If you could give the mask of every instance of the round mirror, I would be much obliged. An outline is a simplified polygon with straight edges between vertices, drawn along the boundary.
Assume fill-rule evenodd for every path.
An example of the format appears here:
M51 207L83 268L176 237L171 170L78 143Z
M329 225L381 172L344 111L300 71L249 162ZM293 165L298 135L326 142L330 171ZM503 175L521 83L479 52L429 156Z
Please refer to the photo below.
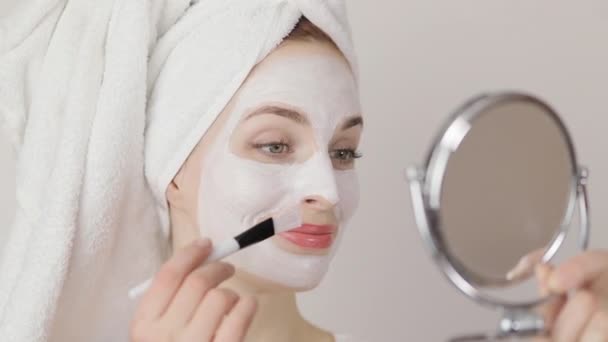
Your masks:
M513 310L520 312L542 302L534 276L535 266L552 258L559 248L571 223L577 201L581 201L582 239L581 247L585 249L588 230L584 176L579 170L570 136L559 117L548 105L529 95L509 92L478 96L459 108L442 131L433 145L424 169L410 168L409 175L414 209L418 225L441 268L456 287L477 301L510 310L509 322L502 322L504 335L528 330L535 332L543 329L537 317L529 313L512 318ZM527 322L516 322L524 316Z
M459 138L458 147L449 154L444 170L429 170L433 172L443 171L444 176L436 194L438 203L439 227L446 253L450 254L459 270L478 285L506 285L511 280L522 280L531 271L529 267L540 261L563 231L572 214L570 209L576 190L575 180L576 168L569 142L565 137L563 127L548 108L524 97L518 100L502 98L487 99L474 117L469 118L461 117L455 127L468 126L462 137L448 136L449 139Z

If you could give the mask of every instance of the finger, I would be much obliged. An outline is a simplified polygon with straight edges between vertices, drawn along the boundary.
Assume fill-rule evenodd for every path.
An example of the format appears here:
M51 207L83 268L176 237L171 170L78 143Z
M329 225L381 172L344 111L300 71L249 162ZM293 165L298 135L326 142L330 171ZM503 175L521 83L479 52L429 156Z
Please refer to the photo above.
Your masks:
M143 297L135 315L135 319L152 319L161 316L169 305L185 277L194 269L201 265L211 252L211 242L207 239L201 239L179 250L173 255L171 259L164 264L153 280L150 288Z
M552 331L552 337L555 342L574 342L579 341L579 338L592 315L596 310L596 306L595 299L589 291L578 291L569 298L558 316Z
M544 248L539 248L534 250L520 258L517 264L507 273L506 278L509 280L524 280L533 274L535 270L535 266L540 263L544 254L545 250Z
M567 300L565 296L557 296L552 298L544 304L538 309L538 313L543 316L545 327L545 331L551 331L556 324L557 319L559 314L563 310Z
M234 274L234 266L223 262L215 262L195 270L186 278L166 312L165 317L165 321L172 322L172 326L180 325L185 326L191 319L196 309L199 305L208 291L216 287L222 282L230 277Z
M535 268L535 274L537 281L539 285L539 292L541 296L547 296L549 293L549 288L548 284L550 276L554 269L550 264L540 263Z
M193 340L200 341L211 341L215 334L220 324L226 315L233 308L239 297L232 291L225 289L220 289L216 288L209 291L197 309L186 330L186 335Z
M239 342L244 340L257 309L257 301L252 297L248 297L244 298L241 298L228 315L223 320L216 334L214 341L217 342Z
M600 250L594 250L578 255L568 260L558 267L553 273L549 281L550 290L557 293L564 293L572 289L579 288L599 277L604 272L608 271L608 251Z
M555 296L541 306L535 310L544 318L544 327L545 331L551 331L556 324L557 317L563 309L566 302L566 296Z
M580 341L583 342L604 342L608 341L608 316L605 312L601 311L597 311L593 316L589 322L582 335Z
M566 297L562 295L563 296L554 296L540 306L536 311L543 317L546 331L550 331L554 324L556 318L565 303ZM553 270L553 266L546 264L538 264L535 269L536 278L539 285L539 294L544 297L549 295L548 281Z

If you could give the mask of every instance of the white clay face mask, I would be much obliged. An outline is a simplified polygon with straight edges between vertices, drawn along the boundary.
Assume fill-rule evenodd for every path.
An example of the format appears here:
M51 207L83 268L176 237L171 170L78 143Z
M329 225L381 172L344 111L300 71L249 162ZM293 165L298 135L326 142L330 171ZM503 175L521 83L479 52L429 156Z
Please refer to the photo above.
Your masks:
M236 95L233 109L213 144L203 159L199 195L199 224L201 235L211 238L215 243L231 238L263 219L271 216L284 208L299 207L308 196L320 197L335 205L335 214L338 220L338 234L328 253L321 255L294 253L282 248L275 240L282 238L276 236L237 253L227 259L242 271L285 288L300 290L313 288L319 283L326 272L344 230L346 222L352 215L358 203L358 185L355 170L335 170L328 149L338 126L347 118L360 114L357 88L348 65L340 57L329 52L304 52L269 56L248 79ZM268 163L246 158L234 153L231 147L231 136L246 114L268 104L296 108L305 115L310 126L310 155L304 160L291 163Z

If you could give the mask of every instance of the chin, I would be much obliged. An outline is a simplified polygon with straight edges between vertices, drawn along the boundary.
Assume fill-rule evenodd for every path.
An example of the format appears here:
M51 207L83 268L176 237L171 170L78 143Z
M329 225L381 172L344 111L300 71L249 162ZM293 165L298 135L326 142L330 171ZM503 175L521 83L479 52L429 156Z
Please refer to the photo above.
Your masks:
M302 248L293 244L279 236L275 236L260 243L245 249L229 257L227 261L233 264L237 270L236 278L246 286L261 292L301 292L314 289L320 284L328 270L338 244L334 243L328 248L321 249L317 248Z
M235 276L240 282L244 282L249 286L251 286L261 293L285 293L306 292L315 289L321 282L323 277L320 279L311 279L305 282L303 281L298 284L292 283L288 284L256 274L237 266Z
M332 245L328 245L320 247L314 247L303 245L299 245L282 236L283 235L278 235L271 238L272 242L279 248L284 251L293 255L297 255L322 256L326 256L330 254L332 250ZM332 237L332 241L335 241L335 237L336 236Z

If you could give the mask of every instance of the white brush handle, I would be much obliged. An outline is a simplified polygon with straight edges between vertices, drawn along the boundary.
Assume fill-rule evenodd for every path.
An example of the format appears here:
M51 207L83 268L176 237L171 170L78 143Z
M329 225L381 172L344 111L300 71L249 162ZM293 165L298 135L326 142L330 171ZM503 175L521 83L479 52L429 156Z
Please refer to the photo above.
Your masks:
M238 243L235 239L230 239L224 241L216 246L214 246L212 252L203 264L204 265L208 263L220 260L238 251L239 251L240 247Z
M130 289L128 294L129 298L133 300L138 298L139 297L148 290L151 285L153 279L151 278L136 286Z
M213 249L211 253L202 265L205 265L211 262L217 261L222 259L236 252L240 249L238 242L234 239L229 239L213 247ZM136 299L148 290L152 283L153 279L151 278L131 289L128 294L130 299Z

